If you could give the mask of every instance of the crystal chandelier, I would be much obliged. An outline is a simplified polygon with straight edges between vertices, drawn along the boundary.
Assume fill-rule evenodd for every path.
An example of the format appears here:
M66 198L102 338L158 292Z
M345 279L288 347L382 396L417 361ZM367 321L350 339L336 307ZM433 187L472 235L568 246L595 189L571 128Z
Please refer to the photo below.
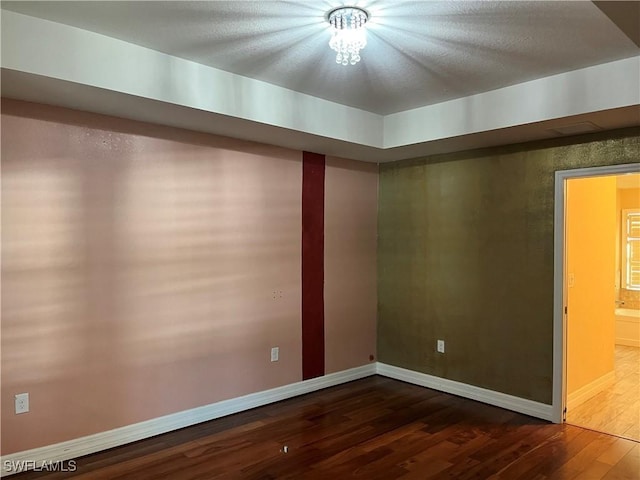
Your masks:
M344 6L331 10L327 15L327 19L332 28L332 35L329 45L336 53L336 63L344 65L354 65L361 60L360 50L366 46L366 38L365 25L369 18L369 14L361 8Z

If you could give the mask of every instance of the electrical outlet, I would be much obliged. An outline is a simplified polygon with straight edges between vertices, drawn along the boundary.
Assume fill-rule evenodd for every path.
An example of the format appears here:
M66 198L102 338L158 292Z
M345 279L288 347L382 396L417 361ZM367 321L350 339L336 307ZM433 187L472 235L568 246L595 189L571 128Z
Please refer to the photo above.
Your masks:
M437 352L441 353L445 353L445 344L444 340L437 340Z
M15 394L15 413L20 414L29 412L29 394L27 393Z
M279 347L272 347L271 352L271 362L275 362L279 360Z

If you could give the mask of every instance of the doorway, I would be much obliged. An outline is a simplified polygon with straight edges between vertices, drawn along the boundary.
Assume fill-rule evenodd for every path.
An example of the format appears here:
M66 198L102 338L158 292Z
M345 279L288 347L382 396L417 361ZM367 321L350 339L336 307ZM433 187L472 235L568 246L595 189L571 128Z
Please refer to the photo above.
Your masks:
M633 282L623 284L625 244L621 198L637 200L639 190L625 190L621 197L621 187L631 188L640 183L640 164L633 164L556 172L554 279L554 375L553 420L572 424L640 441L638 421L640 414L640 318L633 317L640 312L640 291Z

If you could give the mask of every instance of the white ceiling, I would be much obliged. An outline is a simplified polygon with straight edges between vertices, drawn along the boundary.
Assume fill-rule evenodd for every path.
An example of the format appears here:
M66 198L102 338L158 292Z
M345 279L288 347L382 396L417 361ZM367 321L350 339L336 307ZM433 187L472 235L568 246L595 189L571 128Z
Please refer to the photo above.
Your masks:
M590 1L453 1L446 2L426 1L369 0L354 2L370 11L371 18L368 30L368 44L362 52L362 61L356 66L338 66L328 46L329 32L324 16L329 9L343 3L339 0L318 1L220 1L198 2L185 1L101 2L2 2L2 8L88 30L223 70L378 114L388 114L488 91L538 78L638 55L639 48Z
M330 34L323 16L343 0L303 1L59 2L2 2L2 96L51 104L366 161L381 162L445 152L582 133L584 124L598 131L640 124L640 2L540 1L448 1L353 0L356 5L366 8L372 17L361 62L355 66L337 65L328 44Z

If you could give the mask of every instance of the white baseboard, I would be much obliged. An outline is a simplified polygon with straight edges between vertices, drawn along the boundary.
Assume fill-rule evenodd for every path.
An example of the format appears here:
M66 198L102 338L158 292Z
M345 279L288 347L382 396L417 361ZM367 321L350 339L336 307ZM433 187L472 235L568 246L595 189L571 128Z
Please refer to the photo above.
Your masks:
M394 366L381 363L377 363L377 373L380 375L456 395L542 419L552 421L552 405L545 404L478 387Z
M567 410L570 412L572 408L575 408L599 393L613 384L615 379L615 371L611 371L577 390L567 395Z
M284 386L223 401L103 432L47 446L7 455L1 457L2 468L0 477L19 472L9 466L19 465L23 462L36 462L39 466L44 462L52 462L68 460L182 428L290 398L376 374L376 364L367 365Z
M17 465L23 462L34 462L39 465L45 462L54 462L68 460L200 423L319 390L376 374L456 395L496 406L546 420L551 420L553 406L458 382L381 363L363 366L288 385L227 400L153 419L135 424L47 446L7 455L1 457L2 465L1 476L7 476L17 472L7 466Z

